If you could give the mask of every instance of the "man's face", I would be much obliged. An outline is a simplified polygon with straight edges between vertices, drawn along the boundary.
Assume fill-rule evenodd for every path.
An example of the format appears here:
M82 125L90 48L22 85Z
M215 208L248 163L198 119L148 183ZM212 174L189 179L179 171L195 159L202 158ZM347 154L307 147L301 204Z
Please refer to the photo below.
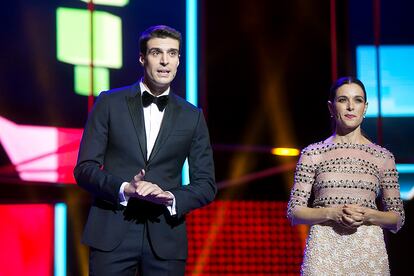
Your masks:
M148 85L150 89L163 90L167 89L174 78L176 74L179 63L179 41L171 38L153 38L147 41L147 51L144 56L141 52L139 60L144 67L144 82Z

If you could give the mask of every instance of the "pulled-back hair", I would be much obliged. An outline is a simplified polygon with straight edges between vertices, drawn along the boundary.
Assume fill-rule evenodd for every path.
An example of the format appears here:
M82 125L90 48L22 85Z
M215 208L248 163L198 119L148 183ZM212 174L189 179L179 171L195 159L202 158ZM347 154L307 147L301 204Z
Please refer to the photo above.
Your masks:
M147 50L147 43L150 39L155 38L171 38L177 40L178 40L180 47L181 45L181 33L176 30L175 29L165 25L155 25L157 26L152 26L145 30L141 35L139 39L140 53L144 55L146 54Z
M367 96L364 84L358 79L354 77L350 76L345 76L347 77L342 77L336 80L330 88L329 99L327 99L333 103L335 99L337 90L343 85L348 84L352 84L352 83L356 84L362 88L364 95L364 101L367 102Z

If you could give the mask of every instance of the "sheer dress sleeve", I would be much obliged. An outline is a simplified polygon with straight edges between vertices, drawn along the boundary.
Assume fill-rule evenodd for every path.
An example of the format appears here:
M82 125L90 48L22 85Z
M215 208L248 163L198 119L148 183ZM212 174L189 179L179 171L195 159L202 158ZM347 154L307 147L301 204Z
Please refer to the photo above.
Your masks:
M293 210L298 206L308 206L308 202L311 194L313 184L315 180L315 174L316 166L313 162L312 156L309 153L306 147L302 152L298 162L296 166L294 177L294 183L291 192L290 197L287 208L287 216L290 221L292 221Z
M395 161L394 157L391 153L390 156L385 160L383 168L381 175L380 185L381 193L381 199L384 207L384 211L393 211L399 215L399 220L397 226L395 230L390 231L396 234L403 225L405 220L405 214L402 200L400 196L400 187L398 181L398 173L396 169Z

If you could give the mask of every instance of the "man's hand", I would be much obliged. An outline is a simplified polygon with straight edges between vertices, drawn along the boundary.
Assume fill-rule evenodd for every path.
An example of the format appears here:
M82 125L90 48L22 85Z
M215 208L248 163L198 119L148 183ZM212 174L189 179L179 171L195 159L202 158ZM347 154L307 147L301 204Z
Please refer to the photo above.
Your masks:
M171 193L163 191L158 185L150 182L144 181L145 171L141 170L125 187L124 192L126 196L133 197L144 200L152 202L156 204L162 204L167 206L171 206L173 201L173 196Z

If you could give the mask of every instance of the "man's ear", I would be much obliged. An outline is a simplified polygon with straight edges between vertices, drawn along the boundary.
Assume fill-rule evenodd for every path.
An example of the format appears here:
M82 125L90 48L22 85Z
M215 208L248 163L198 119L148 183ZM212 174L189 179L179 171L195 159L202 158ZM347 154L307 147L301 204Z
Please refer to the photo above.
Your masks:
M145 58L143 54L141 52L139 56L139 61L142 66L144 66L145 60Z

